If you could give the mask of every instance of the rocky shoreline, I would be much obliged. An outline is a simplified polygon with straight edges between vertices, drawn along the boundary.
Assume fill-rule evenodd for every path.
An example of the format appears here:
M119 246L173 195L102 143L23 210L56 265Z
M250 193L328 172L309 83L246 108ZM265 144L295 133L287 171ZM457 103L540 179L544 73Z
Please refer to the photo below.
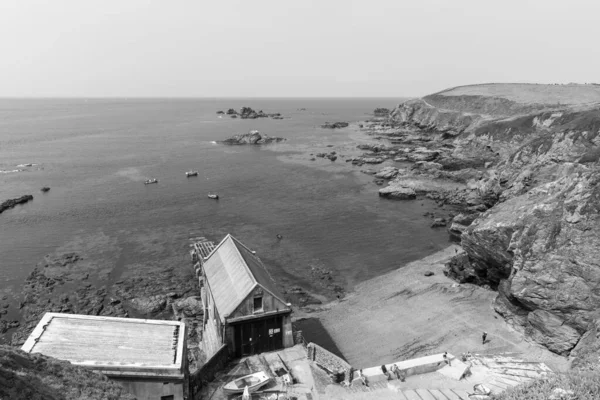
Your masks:
M600 284L600 266L598 259L600 232L597 222L600 216L599 172L600 140L600 103L577 104L577 91L600 89L572 85L573 96L560 105L544 103L546 91L556 90L551 86L542 93L537 85L523 85L507 90L504 98L485 94L486 85L480 85L481 96L462 96L460 87L400 104L386 116L377 117L362 124L364 131L382 143L373 144L362 157L389 160L400 165L387 166L374 175L390 183L378 193L384 197L406 200L428 197L440 203L456 205L461 212L448 222L449 233L461 243L466 253L447 262L446 274L461 282L470 282L497 290L494 308L508 323L528 338L561 355L579 351L600 330L600 296L596 289ZM503 92L503 85L495 85L493 93Z

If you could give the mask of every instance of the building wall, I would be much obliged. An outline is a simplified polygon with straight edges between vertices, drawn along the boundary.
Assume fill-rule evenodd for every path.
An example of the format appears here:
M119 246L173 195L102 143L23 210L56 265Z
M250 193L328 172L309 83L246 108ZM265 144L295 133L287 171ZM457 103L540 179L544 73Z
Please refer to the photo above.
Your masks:
M160 399L173 394L173 400L186 400L185 393L187 393L186 384L184 381L169 381L145 380L123 379L110 379L117 382L124 387L126 391L136 396L137 400L162 400Z
M226 345L223 345L211 358L207 360L205 364L200 367L197 371L190 375L190 389L189 391L191 400L199 400L202 387L208 382L214 380L216 373L222 370L226 364L229 358L229 353Z
M290 308L283 302L272 295L258 284L257 286L240 304L227 318L234 318L252 315L259 315L274 311L290 309ZM254 312L254 297L262 297L263 309L261 312Z
M286 348L294 346L294 340L292 327L291 314L288 314L283 317L282 325L283 337L283 344L284 348Z

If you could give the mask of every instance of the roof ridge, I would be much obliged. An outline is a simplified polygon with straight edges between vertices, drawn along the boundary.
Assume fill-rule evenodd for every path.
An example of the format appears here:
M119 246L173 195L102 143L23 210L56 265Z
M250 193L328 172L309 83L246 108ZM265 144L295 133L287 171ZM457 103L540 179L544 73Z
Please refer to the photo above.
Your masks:
M218 244L218 245L214 247L212 251L207 255L204 260L208 260L213 254L215 254L217 249L221 247L226 240L227 239L230 237L234 238L233 237L231 234L227 234Z
M227 237L231 239L238 254L241 259L243 265L245 270L248 274L255 285L259 283L258 282L247 263L240 251L240 250L236 244L236 243L241 245L252 254L252 250L251 250L230 234L229 233Z

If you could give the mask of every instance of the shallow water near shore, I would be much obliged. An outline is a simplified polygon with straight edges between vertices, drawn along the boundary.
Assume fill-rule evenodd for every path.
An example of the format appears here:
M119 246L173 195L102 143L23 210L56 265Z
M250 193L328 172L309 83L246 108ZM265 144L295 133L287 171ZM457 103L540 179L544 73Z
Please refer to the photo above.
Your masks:
M284 288L299 284L317 295L331 296L309 271L313 268L331 270L334 281L350 291L355 284L389 271L445 247L449 241L444 229L430 229L430 219L421 214L438 208L430 201L397 202L380 199L371 176L360 173L360 169L339 158L335 163L323 158L310 162L311 153L334 150L345 156L357 152L356 143L375 141L354 129L329 130L318 127L325 122L363 120L375 107L392 107L402 99L304 99L82 100L0 100L0 170L23 170L0 174L0 201L32 193L35 200L0 214L0 294L16 303L23 280L47 253L75 251L105 270L107 281L116 281L125 264L176 263L189 269L188 245L191 237L204 236L216 242L229 232L255 250ZM252 129L289 139L284 143L265 146L229 146L212 143ZM215 111L244 106L280 113L287 119L240 120L217 116ZM186 178L185 170L199 170L199 177ZM210 192L217 192L221 197L217 202L205 197ZM158 185L143 185L147 178L158 178ZM19 311L12 305L8 314L17 317ZM52 188L47 194L39 191L44 185ZM30 167L16 167L28 163L37 164Z

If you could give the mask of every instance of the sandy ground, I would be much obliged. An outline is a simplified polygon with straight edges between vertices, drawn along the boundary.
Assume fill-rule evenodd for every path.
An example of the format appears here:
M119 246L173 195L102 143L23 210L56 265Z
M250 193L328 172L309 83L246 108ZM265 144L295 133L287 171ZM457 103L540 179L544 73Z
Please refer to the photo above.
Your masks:
M453 245L446 249L420 260L410 263L404 267L358 285L355 291L342 300L331 304L309 316L319 318L349 363L356 368L364 368L448 351L456 355L469 351L473 353L488 353L517 352L522 360L544 362L554 370L566 369L566 359L553 354L537 344L527 342L522 335L507 325L503 319L494 312L492 305L496 292L469 284L459 284L443 275L444 263L457 252L463 251L459 246ZM482 331L488 331L487 343L482 345ZM425 271L433 271L435 275L428 277L424 276Z

